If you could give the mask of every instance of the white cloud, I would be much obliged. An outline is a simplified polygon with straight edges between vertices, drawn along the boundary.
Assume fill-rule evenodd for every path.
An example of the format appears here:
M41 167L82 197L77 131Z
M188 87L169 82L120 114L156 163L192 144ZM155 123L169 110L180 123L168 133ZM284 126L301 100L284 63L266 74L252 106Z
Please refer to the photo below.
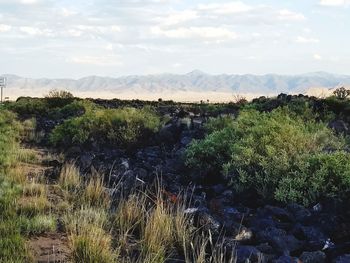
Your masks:
M159 21L166 26L169 26L174 25L192 20L193 20L199 17L197 12L193 10L186 10L179 12L175 12L170 14L165 17L154 19Z
M298 36L295 40L295 42L303 44L312 43L319 43L319 39L315 38L311 38L300 36Z
M20 3L26 5L30 5L39 3L39 0L20 0Z
M303 14L294 12L286 9L283 9L278 11L278 17L280 20L297 21L302 21L306 19L304 15Z
M67 17L72 16L77 14L78 12L71 10L67 8L62 8L61 11L62 16Z
M4 24L0 24L0 32L6 32L10 31L12 27L9 25Z
M320 3L320 5L325 6L335 7L348 6L350 5L350 0L321 0Z
M114 45L110 43L106 45L105 48L106 50L111 51L114 49L113 46Z
M170 38L186 39L195 38L214 39L218 40L233 39L237 39L237 34L225 28L221 27L181 27L174 29L163 29L157 26L151 28L151 33L158 36L162 36Z
M204 4L199 5L198 9L204 11L208 11L215 14L229 14L245 12L249 11L253 9L252 7L242 2L238 1L236 2L231 2L220 4L208 4L204 5Z
M51 37L55 36L55 35L52 30L48 29L42 29L35 27L23 26L18 29L22 32L27 34L31 36L44 36Z
M313 57L314 59L319 61L323 59L322 56L316 53L316 54L313 55Z
M76 64L81 64L99 66L118 66L123 65L117 56L76 56L67 60L68 62Z

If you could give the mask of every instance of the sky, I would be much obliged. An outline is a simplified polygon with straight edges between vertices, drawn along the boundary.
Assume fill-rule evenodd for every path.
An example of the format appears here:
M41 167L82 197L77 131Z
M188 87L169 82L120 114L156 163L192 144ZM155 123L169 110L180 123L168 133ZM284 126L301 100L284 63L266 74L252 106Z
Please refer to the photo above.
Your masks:
M290 75L310 72L323 71L340 74L350 74L350 0L243 0L239 1L219 0L65 0L58 1L47 0L0 0L0 74L16 74L21 76L39 78L79 78L91 75L118 77L125 75L171 73L183 74L196 69L212 74L262 74L273 73Z

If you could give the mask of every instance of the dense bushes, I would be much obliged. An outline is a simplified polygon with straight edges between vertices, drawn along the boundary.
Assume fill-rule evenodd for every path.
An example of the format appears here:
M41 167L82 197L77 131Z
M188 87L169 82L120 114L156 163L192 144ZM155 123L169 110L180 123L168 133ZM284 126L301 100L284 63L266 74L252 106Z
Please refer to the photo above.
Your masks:
M16 120L15 114L6 110L0 110L0 168L6 167L10 165L14 162L14 157L15 151L18 147L18 143L20 128L21 128L20 124Z
M232 186L237 192L253 189L267 199L274 199L285 202L297 202L308 204L323 195L343 195L346 187L350 187L350 176L346 162L350 162L350 154L336 151L343 147L344 143L343 139L335 136L323 123L317 123L310 118L296 113L287 108L278 108L269 113L263 113L253 110L242 111L236 120L216 120L209 123L209 134L204 140L193 142L188 149L186 154L188 166L204 171L209 176L221 172L229 181ZM330 154L323 153L327 150L336 152Z
M51 134L50 141L54 144L62 144L67 146L73 144L81 144L94 142L98 142L101 144L109 144L123 146L140 142L141 139L150 134L157 131L160 126L160 118L149 108L138 109L130 108L125 108L121 109L91 109L85 112L82 116L66 120L63 124L56 127Z

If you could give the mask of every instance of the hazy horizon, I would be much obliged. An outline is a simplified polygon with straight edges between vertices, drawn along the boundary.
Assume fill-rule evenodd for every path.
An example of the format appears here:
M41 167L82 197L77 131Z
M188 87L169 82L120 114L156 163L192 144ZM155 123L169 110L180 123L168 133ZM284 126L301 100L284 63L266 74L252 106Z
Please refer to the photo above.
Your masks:
M260 77L272 75L273 76L291 77L300 76L310 76L314 74L328 75L337 76L350 76L350 74L340 74L332 72L321 71L307 72L296 74L280 74L271 72L259 74L245 73L237 74L239 73L219 73L215 74L206 72L198 69L193 70L188 72L177 73L165 72L156 73L142 74L118 75L114 76L106 75L88 75L76 78L62 77L53 78L47 77L35 77L15 74L6 72L4 73L0 72L0 76L16 76L21 78L36 79L60 79L65 80L63 79L77 80L91 77L106 78L118 79L119 78L136 76L139 77L157 76L168 75L176 75L183 76L188 75L193 73L214 76L226 75L229 76L248 76L250 75Z
M350 23L348 16L350 0L289 0L285 1L269 0L264 1L250 0L235 1L223 0L202 1L166 0L90 0L86 1L20 0L0 0L0 74L7 73L33 78L69 78L78 79L90 75L115 77L133 75L143 75L164 73L183 74L198 69L209 74L247 74L262 75L266 74L293 75L322 71L337 74L347 74L350 66L350 52L346 47L350 37L347 33Z

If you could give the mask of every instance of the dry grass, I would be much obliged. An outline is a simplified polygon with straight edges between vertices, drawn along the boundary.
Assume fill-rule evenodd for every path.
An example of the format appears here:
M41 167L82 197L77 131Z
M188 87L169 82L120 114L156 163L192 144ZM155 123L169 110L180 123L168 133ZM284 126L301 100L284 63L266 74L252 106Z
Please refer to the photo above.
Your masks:
M30 118L32 119L28 119L22 122L22 129L21 133L22 139L26 140L27 141L35 141L36 139L36 119L34 118Z
M190 218L185 212L188 198L184 195L169 197L158 182L154 191L134 189L133 193L126 197L119 198L115 207L111 209L111 201L105 189L102 177L96 173L83 183L78 170L73 164L66 164L61 174L60 181L61 188L70 190L74 196L67 205L62 220L69 238L71 248L73 252L72 257L74 262L110 262L133 263L162 263L176 255L181 255L186 263L196 262L201 263L220 263L224 262L235 263L233 254L228 256L222 244L214 243L210 232L206 233L195 229L192 225Z
M67 191L71 191L81 186L81 178L79 170L75 165L74 163L66 163L62 168L60 174L59 180L59 184L61 188Z
M24 185L23 188L23 195L26 196L47 196L47 193L45 185L36 183L34 181Z
M7 176L8 180L17 184L23 185L26 183L27 179L27 175L24 170L23 167L19 166L14 166L16 167L13 167L7 171Z
M79 234L70 234L69 239L71 244L72 252L72 258L74 262L80 262L103 263L108 263L115 262L115 257L111 248L111 236L102 229L98 227L92 225L87 228L83 229Z
M51 210L51 205L46 196L31 196L29 197L24 197L20 198L17 202L17 208L18 212L22 215L32 216L40 214L43 214Z
M20 148L15 153L15 157L17 161L29 164L37 164L39 161L39 157L36 151L32 149Z
M87 181L83 187L83 191L80 195L80 202L85 205L97 207L108 208L110 204L110 198L104 186L102 176L98 175L94 175Z
M112 239L110 234L104 230L108 221L106 211L103 209L99 209L91 207L82 207L78 210L74 211L68 211L63 217L65 228L69 236L70 244L73 254L72 254L74 262L113 262L114 256L112 249L111 242Z

